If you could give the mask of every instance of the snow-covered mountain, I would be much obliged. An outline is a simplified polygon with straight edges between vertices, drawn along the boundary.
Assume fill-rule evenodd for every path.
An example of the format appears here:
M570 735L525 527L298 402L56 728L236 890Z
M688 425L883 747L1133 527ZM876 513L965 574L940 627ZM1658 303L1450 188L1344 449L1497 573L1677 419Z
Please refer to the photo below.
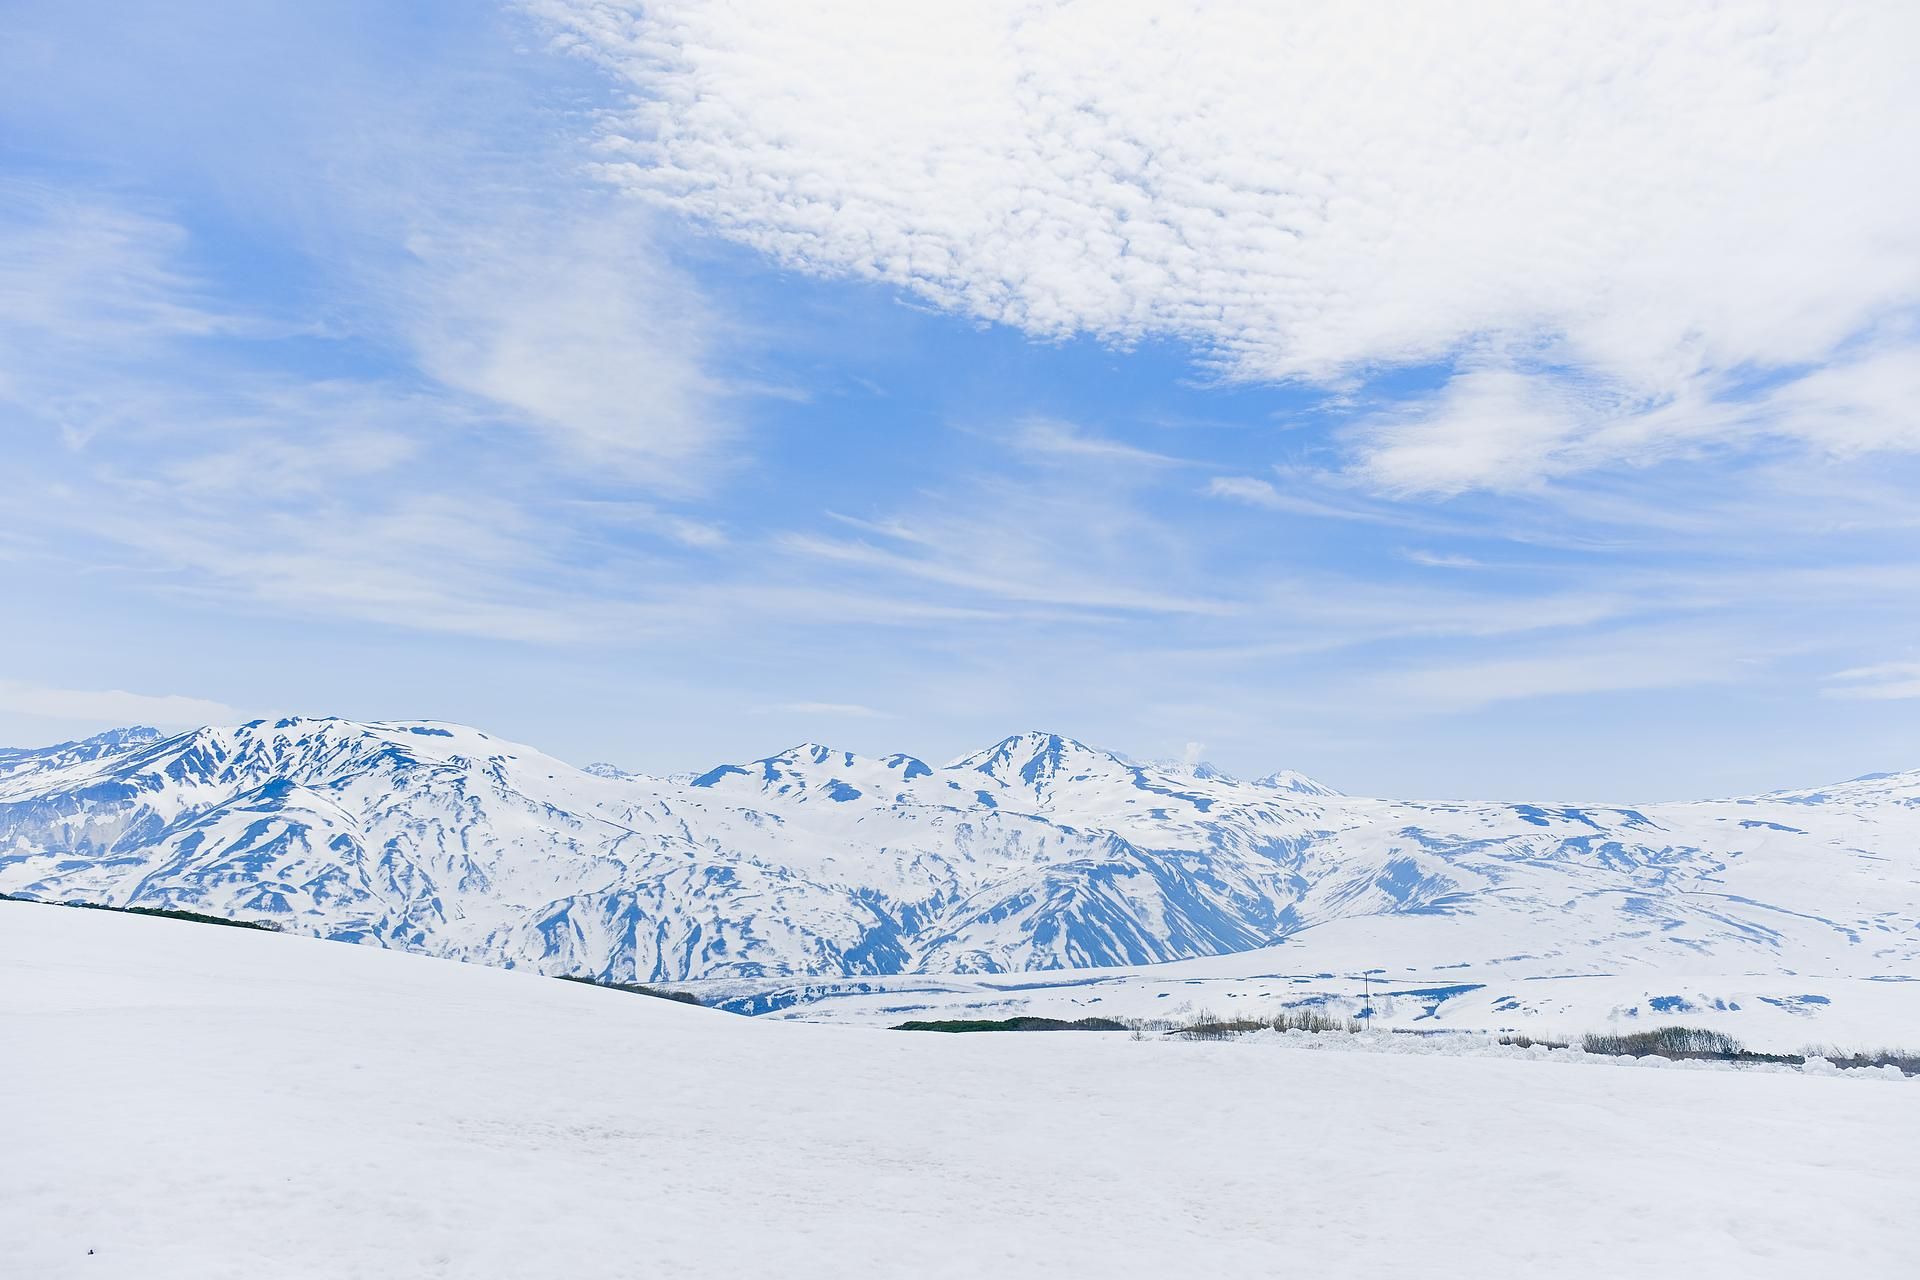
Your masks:
M39 750L0 750L0 891L38 898L180 908L271 921L291 930L484 962L641 981L1016 971L1150 964L1365 933L1369 955L1404 952L1434 966L1530 957L1567 974L1650 965L1904 977L1920 971L1920 772L1869 777L1816 791L1636 808L1480 803L1411 803L1343 796L1292 772L1243 783L1204 766L1142 765L1054 734L1019 734L939 768L905 754L873 759L815 744L689 776L652 778L601 765L584 770L461 725L290 719L173 735L132 728Z

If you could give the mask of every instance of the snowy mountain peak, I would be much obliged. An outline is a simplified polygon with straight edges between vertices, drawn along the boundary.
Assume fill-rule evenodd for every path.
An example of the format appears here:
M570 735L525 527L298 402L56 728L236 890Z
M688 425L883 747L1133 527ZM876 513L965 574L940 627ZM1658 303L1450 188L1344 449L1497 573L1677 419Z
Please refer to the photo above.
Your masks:
M891 761L910 757L889 757L887 761L877 761L819 743L803 742L776 754L743 765L723 764L691 779L690 786L706 789L721 788L732 792L742 788L771 796L789 796L800 798L818 793L842 802L859 798L867 788L884 779L897 778Z
M1341 796L1340 792L1305 775L1291 770L1280 770L1257 779L1253 785L1299 794L1332 797Z
M83 739L68 741L44 747L30 748L0 748L0 760L32 756L43 757L59 755L71 758L90 758L135 746L160 740L163 736L158 729L146 726L130 726L105 731Z
M626 770L607 762L592 762L582 766L582 772L604 779L614 781L638 781L643 775Z
M146 726L130 726L123 728L108 730L75 743L63 744L70 747L79 747L102 751L157 741L164 736L157 728Z
M150 727L136 726L106 731L81 740L65 742L42 748L0 748L0 779L11 779L84 764L123 753L161 740L161 731Z
M805 764L820 765L837 764L843 767L851 767L855 759L854 753L811 741L803 742L764 760L759 763L775 762L786 764Z
M949 770L983 773L1009 787L1041 788L1059 778L1087 776L1095 772L1131 770L1131 766L1117 756L1061 735L1031 730L1002 740L989 748L962 757L949 764Z
M1207 781L1238 785L1240 780L1205 760L1169 759L1161 758L1147 762L1151 769L1163 775L1196 781Z

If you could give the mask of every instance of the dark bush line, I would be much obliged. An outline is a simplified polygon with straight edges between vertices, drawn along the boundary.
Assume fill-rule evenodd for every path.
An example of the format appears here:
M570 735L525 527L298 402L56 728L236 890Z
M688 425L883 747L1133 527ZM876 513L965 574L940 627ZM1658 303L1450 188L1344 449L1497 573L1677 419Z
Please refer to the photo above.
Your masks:
M29 902L45 905L104 911L180 920L196 923L274 932L280 931L278 926L270 922L235 919L180 909L131 906L124 907L78 900L59 902L33 898L24 895L0 893L0 900Z
M1366 1024L1360 1019L1331 1015L1319 1009L1305 1008L1288 1011L1283 1011L1272 1019L1270 1025L1276 1031L1296 1030L1315 1033L1332 1032L1355 1033L1366 1030Z
M1810 1057L1820 1057L1845 1070L1893 1066L1909 1075L1920 1075L1920 1054L1885 1049L1869 1052L1849 1052L1831 1048L1810 1048L1806 1054L1776 1054L1748 1050L1731 1035L1696 1028L1668 1027L1630 1034L1590 1033L1583 1038L1582 1048L1590 1054L1657 1056L1675 1060L1699 1060L1804 1065ZM1517 1043L1526 1037L1503 1038L1503 1043Z
M1170 1031L1186 1039L1204 1041L1220 1041L1242 1034L1269 1029L1271 1024L1267 1019L1245 1018L1223 1018L1203 1009L1185 1024L1176 1024Z
M1267 1030L1286 1031L1357 1033L1368 1029L1364 1020L1330 1014L1317 1007L1284 1009L1272 1016L1226 1018L1204 1009L1185 1019L1147 1018L1128 1018L1124 1024L1139 1036L1154 1033L1196 1040L1224 1040L1238 1035ZM1446 1034L1393 1028L1397 1034Z
M704 1007L704 1003L696 996L688 992L666 989L635 983L621 983L585 975L558 975L560 980L594 986Z
M1223 1017L1202 1009L1186 1020L1130 1018L1123 1021L1090 1017L1071 1022L1043 1017L905 1022L893 1029L950 1032L1049 1030L1131 1030L1137 1040L1152 1033L1199 1041L1222 1041L1261 1030L1354 1033L1368 1029L1362 1020L1332 1015L1314 1007L1282 1011L1271 1018ZM1909 1075L1920 1075L1920 1054L1884 1049L1871 1052L1849 1052L1829 1047L1809 1049L1806 1054L1776 1054L1749 1050L1731 1035L1703 1029L1673 1026L1628 1033L1593 1033L1581 1038L1580 1047L1589 1054L1620 1056L1657 1056L1670 1059L1801 1065L1816 1055L1843 1069L1875 1068L1892 1065ZM1517 1033L1499 1036L1499 1043L1520 1048L1568 1049L1568 1041L1540 1039ZM1420 1032L1394 1027L1396 1034L1464 1034L1446 1031Z
M1130 1029L1126 1024L1107 1018L1087 1017L1071 1021L1037 1016L1019 1016L1003 1020L969 1019L908 1021L893 1028L894 1030L942 1032L946 1033L1056 1031L1086 1030L1095 1031L1124 1031Z
M1694 1060L1804 1064L1803 1055L1771 1054L1748 1050L1735 1038L1725 1033L1698 1028L1671 1026L1641 1032L1621 1033L1589 1033L1582 1038L1582 1049L1591 1054L1622 1056L1657 1056L1673 1060Z
M1669 1026L1643 1031L1624 1033L1589 1033L1583 1037L1583 1047L1587 1053L1617 1055L1679 1057L1734 1057L1745 1051L1738 1039L1722 1032L1678 1026Z
M1236 1035L1266 1030L1288 1031L1356 1033L1365 1029L1364 1023L1358 1019L1335 1016L1316 1008L1287 1009L1267 1018L1222 1018L1204 1009L1185 1022L1139 1021L1134 1028L1141 1031L1153 1030L1178 1035L1187 1039L1209 1041L1224 1040Z

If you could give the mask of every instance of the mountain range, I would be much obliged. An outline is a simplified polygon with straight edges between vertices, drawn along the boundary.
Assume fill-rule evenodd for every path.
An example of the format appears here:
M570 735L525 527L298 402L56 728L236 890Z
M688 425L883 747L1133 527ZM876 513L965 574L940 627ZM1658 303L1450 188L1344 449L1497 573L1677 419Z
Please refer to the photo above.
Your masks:
M1205 766L1141 764L1052 733L1023 733L938 767L903 753L872 759L810 742L759 760L668 778L569 764L474 729L450 724L293 718L165 735L134 727L41 749L0 749L0 891L31 898L180 909L269 922L291 931L492 964L625 981L1002 973L1149 964L1300 944L1362 922L1378 951L1413 950L1435 967L1527 956L1568 975L1637 965L1898 976L1920 969L1920 771L1871 776L1819 789L1639 807L1477 802L1413 802L1346 796L1290 771L1242 782Z

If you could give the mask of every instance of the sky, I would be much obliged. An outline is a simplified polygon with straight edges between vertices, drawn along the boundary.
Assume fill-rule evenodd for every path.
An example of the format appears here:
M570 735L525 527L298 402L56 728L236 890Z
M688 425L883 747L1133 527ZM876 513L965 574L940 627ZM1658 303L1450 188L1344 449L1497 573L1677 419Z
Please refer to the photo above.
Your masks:
M170 728L288 714L462 721L567 758L669 773L762 756L802 740L938 760L1038 727L1146 759L1204 759L1243 777L1296 768L1350 793L1639 801L1741 793L1920 766L1920 407L1920 9L1910 4L1503 5L514 3L26 3L0 23L0 742L37 745L132 722Z

